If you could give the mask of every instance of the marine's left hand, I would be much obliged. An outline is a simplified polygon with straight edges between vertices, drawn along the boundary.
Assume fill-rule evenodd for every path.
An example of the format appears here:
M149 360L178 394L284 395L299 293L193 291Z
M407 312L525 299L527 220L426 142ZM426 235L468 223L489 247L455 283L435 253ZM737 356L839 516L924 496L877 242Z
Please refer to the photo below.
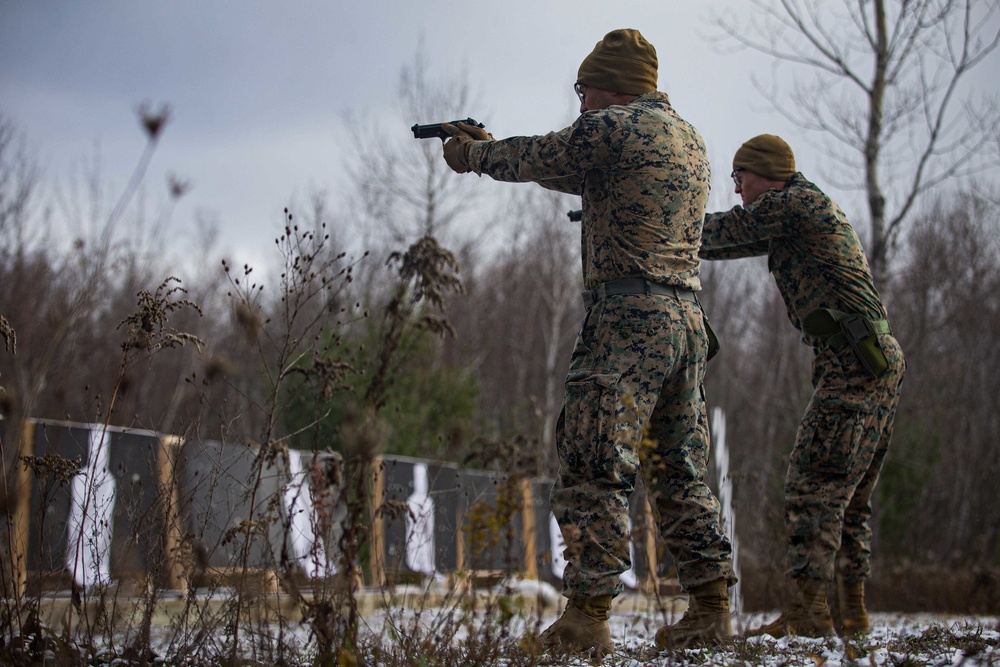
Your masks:
M445 161L452 170L458 173L467 173L469 170L467 155L468 147L474 140L470 134L464 130L454 125L446 123L441 127L452 135L452 138L443 144L443 153Z

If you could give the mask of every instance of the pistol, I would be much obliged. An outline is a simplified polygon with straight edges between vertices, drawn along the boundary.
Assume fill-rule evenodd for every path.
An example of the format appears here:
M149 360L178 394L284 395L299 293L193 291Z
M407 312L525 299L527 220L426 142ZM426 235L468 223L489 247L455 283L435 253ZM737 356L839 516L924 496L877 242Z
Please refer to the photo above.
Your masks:
M438 137L444 142L452 136L442 129L442 126L447 123L440 123L423 125L415 124L411 128L415 139L433 138ZM485 126L472 118L467 118L458 120L448 121L448 124L456 125L459 123L463 123L480 128L484 128Z

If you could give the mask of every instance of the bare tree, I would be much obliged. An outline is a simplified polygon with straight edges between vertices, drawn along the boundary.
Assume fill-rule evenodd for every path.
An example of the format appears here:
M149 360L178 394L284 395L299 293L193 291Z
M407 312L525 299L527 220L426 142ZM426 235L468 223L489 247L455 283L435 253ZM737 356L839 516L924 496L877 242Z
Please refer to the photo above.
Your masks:
M898 450L906 455L890 458L886 471L883 517L895 553L953 567L995 564L1000 532L1000 515L996 511L996 495L990 481L1000 474L1000 454L994 440L1000 421L994 400L1000 390L1000 380L995 370L1000 360L995 342L1000 332L1000 241L1000 218L991 202L976 194L960 193L938 198L926 214L916 219L907 236L901 271L904 278L892 289L892 304L902 326L901 341L907 351L905 419L897 419Z
M992 55L1000 44L1000 4L995 0L842 0L838 3L816 0L752 0L761 15L748 25L724 14L715 21L735 41L813 75L796 81L784 95L779 94L776 77L768 85L755 81L776 110L803 128L825 134L837 167L829 175L842 186L863 189L866 195L871 234L869 258L877 280L883 276L893 242L922 194L953 178L966 176L998 164L989 147L996 139L1000 121L996 98L976 100L965 85L970 73Z
M0 112L0 253L7 254L17 248L29 246L33 231L26 222L32 215L30 207L37 199L38 173L37 166L26 156L24 140Z
M360 217L388 235L388 246L394 248L407 245L424 236L435 237L448 244L456 242L450 236L453 224L462 212L470 208L476 189L467 179L457 178L442 159L441 142L436 139L415 140L409 132L410 125L447 121L470 116L473 103L473 93L466 77L446 74L440 78L432 77L422 50L418 49L412 65L401 68L399 83L399 104L395 120L388 129L383 120L365 123L351 120L356 154L349 169L351 184Z
M566 210L572 207L572 198L532 188L516 198L503 214L512 221L510 236L488 261L467 263L480 265L466 280L467 295L455 298L452 310L456 334L445 351L452 363L467 365L475 372L480 384L480 406L488 435L503 440L520 435L543 443L535 452L533 474L551 474L555 471L554 442L555 422L563 396L563 384L575 335L583 315L578 223L567 221Z
M0 252L0 311L22 338L17 354L0 357L5 386L2 407L7 422L2 450L4 466L3 505L9 519L27 511L23 489L28 480L20 460L32 453L30 445L21 437L30 418L44 416L102 421L106 423L123 392L132 386L124 375L134 367L122 364L122 339L127 335L117 329L127 315L133 311L136 295L150 287L151 252L144 259L122 237L121 223L132 211L131 206L170 113L166 107L156 112L143 105L137 112L148 141L132 176L113 207L104 207L97 172L87 175L87 187L79 200L69 200L75 229L91 231L78 239L71 248L62 248L48 236L52 228L36 191L37 174L22 150L13 150L11 127L0 121L0 225L3 243ZM5 552L2 579L8 597L23 589L25 535L12 535L12 527L25 525L16 519L0 528L5 535L1 549Z

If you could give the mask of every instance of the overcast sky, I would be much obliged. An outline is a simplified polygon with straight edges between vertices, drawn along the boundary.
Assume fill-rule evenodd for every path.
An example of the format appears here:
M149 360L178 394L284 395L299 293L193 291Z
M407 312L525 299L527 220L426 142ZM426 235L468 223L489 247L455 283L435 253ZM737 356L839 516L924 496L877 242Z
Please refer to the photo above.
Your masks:
M772 65L762 55L735 51L713 26L712 15L725 12L746 19L751 8L747 0L603 0L507 0L496 2L386 0L261 2L257 0L57 1L0 0L0 112L23 134L49 185L65 181L76 165L100 150L102 178L119 189L127 180L146 142L134 115L138 102L169 103L173 113L145 182L151 200L165 189L166 175L173 172L194 185L173 213L173 228L182 236L192 230L199 216L219 221L222 248L240 257L256 255L255 247L272 246L285 204L314 190L329 190L335 202L346 186L342 166L353 155L344 123L346 113L393 120L401 68L412 63L421 46L436 77L465 74L481 92L482 107L468 110L497 136L543 133L569 124L579 109L572 87L579 63L609 29L634 26L656 47L660 61L659 88L670 94L674 106L701 131L708 145L714 173L713 207L737 204L728 180L732 154L743 140L762 132L781 133L796 150L799 166L808 176L823 157L814 153L815 140L769 111L749 80L754 72L767 81ZM998 91L997 60L994 56L984 81ZM832 191L851 215L853 195ZM409 123L384 128L409 137Z

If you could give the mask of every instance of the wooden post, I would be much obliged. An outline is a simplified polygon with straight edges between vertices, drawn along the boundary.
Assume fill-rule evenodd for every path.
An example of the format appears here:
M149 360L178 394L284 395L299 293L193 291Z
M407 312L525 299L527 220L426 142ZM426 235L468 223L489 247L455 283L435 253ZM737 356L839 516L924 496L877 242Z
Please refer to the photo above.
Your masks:
M465 527L465 509L464 511L465 500L461 500L456 503L455 523L456 529L454 538L456 541L456 568L458 572L467 575L470 569L466 554L465 541L466 532Z
M178 436L163 435L159 439L157 457L158 489L161 503L164 534L163 539L168 589L174 590L187 590L187 583L184 572L184 564L181 558L182 547L179 505L179 489L175 466L184 439Z
M8 509L11 520L9 527L10 550L9 561L5 566L9 566L10 584L17 599L21 599L25 594L27 578L27 560L30 519L30 511L33 483L33 473L20 461L21 457L31 457L34 451L34 420L26 419L16 426L20 429L20 442L13 452L5 452L4 467L9 462L12 472L10 478L14 486L9 491ZM4 469L4 474L8 475L8 470Z
M535 527L534 504L531 480L527 479L520 479L522 503L522 517L524 540L524 575L526 579L538 580L537 560L537 549L535 535Z
M382 506L385 501L385 463L383 457L375 457L372 464L372 495L370 501L371 523L371 546L369 556L369 565L373 584L380 588L385 586L387 579L385 569L385 521Z

